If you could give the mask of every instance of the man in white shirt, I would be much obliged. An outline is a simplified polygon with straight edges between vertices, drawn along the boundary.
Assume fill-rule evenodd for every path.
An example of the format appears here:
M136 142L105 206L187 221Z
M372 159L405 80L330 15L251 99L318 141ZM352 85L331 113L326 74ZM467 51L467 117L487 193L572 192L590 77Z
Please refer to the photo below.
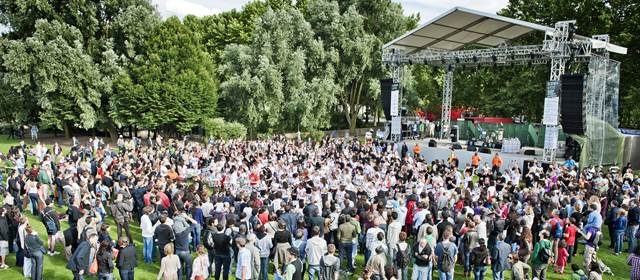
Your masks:
M395 255L397 248L396 246L399 241L399 236L402 229L402 227L403 223L400 222L398 218L398 213L396 212L392 212L391 215L392 220L393 220L389 225L387 229L387 237L388 247L390 252L390 256L395 256Z
M318 226L314 226L312 230L312 238L308 239L305 249L305 253L308 263L308 268L309 280L316 280L315 275L318 275L317 279L320 279L320 261L322 257L327 251L327 245L324 239L319 237L320 230Z
M145 263L153 263L153 253L154 227L149 216L153 211L153 207L149 206L143 207L143 213L144 213L141 217L141 233L143 240L143 255Z
M211 217L212 216L211 213L214 207L209 198L201 205L201 209L203 213L204 218L206 219Z
M374 223L374 227L372 227L367 230L366 237L366 241L365 246L367 250L365 250L365 263L367 262L370 256L370 252L375 251L376 248L372 247L377 239L377 235L381 232L384 233L384 231L383 230L379 228L379 221L375 220Z

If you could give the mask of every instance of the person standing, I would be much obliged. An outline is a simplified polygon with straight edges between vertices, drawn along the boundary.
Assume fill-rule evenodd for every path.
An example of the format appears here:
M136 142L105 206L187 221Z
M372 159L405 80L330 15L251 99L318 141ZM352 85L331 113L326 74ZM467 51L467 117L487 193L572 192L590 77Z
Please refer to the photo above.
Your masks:
M153 259L153 251L154 229L151 220L149 216L153 211L153 207L149 206L145 206L143 209L143 213L144 213L141 217L140 221L141 233L143 241L143 257L145 263L152 263Z
M25 229L27 234L25 242L26 247L31 256L31 280L43 280L43 254L45 251L42 240L38 237L37 232L32 229L29 224Z
M504 280L504 272L508 267L509 255L511 252L511 246L504 241L504 234L500 233L497 237L497 242L494 249L493 249L491 254L492 264L493 280Z
M553 260L552 248L552 244L550 240L548 240L549 236L549 232L542 230L539 235L540 239L535 246L531 257L532 259L533 277L542 280L546 280L546 271L550 260Z
M340 263L340 259L335 256L336 249L334 244L329 244L327 247L327 253L321 258L320 263L320 276L319 280L338 280L339 278Z
M133 209L133 203L132 199L125 200L123 193L117 193L116 199L113 203L111 207L113 217L116 222L118 238L122 237L122 230L124 229L126 232L126 236L128 240L132 240L130 230L129 224L131 217L131 213Z
M456 260L457 262L458 249L452 240L452 229L448 226L444 231L442 241L436 245L435 252L439 274L439 280L453 280L454 271Z
M159 219L159 224L156 225L154 231L154 242L157 247L160 254L160 260L165 256L164 251L165 253L165 246L175 240L175 236L173 230L169 224L167 216L163 214Z
M75 280L83 280L85 275L88 271L90 265L92 261L90 257L92 246L97 243L98 236L94 234L89 236L88 240L83 240L78 246L68 261L66 268L72 271ZM122 278L122 280L127 280L126 278Z
M261 261L260 250L255 246L256 240L256 235L252 233L247 235L247 241L245 246L249 251L251 254L252 274L252 278L253 280L257 280L258 278L261 267Z
M320 229L315 225L312 229L312 236L307 242L305 250L305 254L307 259L308 265L308 270L309 280L315 280L316 274L318 277L320 280L320 263L322 256L326 254L327 250L327 244L324 238L319 237Z
M626 232L626 236L629 244L628 253L634 253L637 242L636 234L638 230L640 223L640 206L637 199L632 199L629 203L629 211L627 219L628 219L628 224Z
M273 243L271 237L265 233L264 225L258 225L256 228L256 236L257 238L256 245L260 251L260 271L258 279L261 280L268 280L269 256L273 247Z
M0 269L2 270L10 268L6 263L6 257L9 253L9 240L12 240L9 227L10 222L6 215L6 208L0 208ZM5 202L6 204L6 199Z
M109 241L103 240L100 244L100 246L96 256L98 267L98 273L97 271L98 280L113 280L113 274L112 274L114 266L113 262L112 245Z
M222 270L222 280L228 280L230 271L231 255L231 237L223 232L226 230L222 224L217 224L216 227L217 232L213 236L215 260L214 261L215 265L215 269L214 280L220 280L221 268Z
M303 280L303 265L301 261L298 257L299 251L294 248L288 248L288 262L285 268L283 276L284 280Z
M498 153L495 153L494 157L492 159L492 167L491 172L494 177L500 172L501 165L503 164L503 160L502 159Z
M386 280L385 272L386 260L385 254L385 250L383 246L378 246L373 253L375 253L368 261L366 265L365 270L369 272L371 280Z
M529 279L528 275L531 268L529 265L524 262L521 261L519 256L518 253L514 253L510 255L511 268L512 272L511 277L512 280L524 280Z
M177 207L175 211L174 222L172 226L175 238L174 242L176 255L180 258L181 264L181 268L178 272L178 278L182 279L184 275L186 279L190 279L192 272L192 259L189 244L190 235L195 226L194 226L197 222L187 215L186 215L181 207Z
M123 236L119 240L119 250L118 257L116 263L116 267L118 268L121 280L134 280L134 270L137 265L136 252L134 245L129 243L129 239Z
M491 264L491 260L489 255L489 251L486 246L486 242L485 239L479 239L478 242L479 246L472 249L470 256L473 263L474 269L474 280L483 280L485 275L486 270L486 266Z
M432 261L434 258L433 250L425 239L420 239L418 243L415 244L412 250L413 253L414 263L412 274L412 280L431 280L432 274ZM403 274L406 274L406 269L399 266L402 270ZM396 259L396 261L404 260L406 258L402 257L403 258ZM407 262L408 267L409 262Z
M247 241L243 238L237 238L236 241L237 246L239 247L236 268L236 279L241 280L248 280L252 279L252 272L251 253L245 246Z
M31 137L32 141L37 141L38 137L38 131L39 131L38 127L34 124L35 125L32 125L30 130L31 134Z
M174 247L172 243L169 243L164 246L163 251L164 251L163 255L165 255L161 260L161 265L160 269L158 273L157 280L178 280L178 271L180 270L181 266L179 258L177 255L174 255Z
M208 278L209 274L209 270L210 264L209 259L207 255L207 251L205 249L203 245L198 245L196 250L197 256L194 260L193 265L193 271L190 280L203 280Z
M347 263L347 272L353 272L354 270L352 254L353 246L352 242L355 237L356 239L356 229L354 225L350 221L351 217L344 215L344 222L339 226L338 231L338 239L340 243L340 252L339 256L341 265L342 261L346 259Z
M60 253L55 251L56 239L58 238L60 230L60 224L58 214L53 207L53 202L48 197L45 201L46 206L42 212L41 217L46 229L48 237L48 255L53 256Z
M622 251L624 243L624 237L628 222L627 218L627 214L624 209L620 209L617 214L617 218L614 222L613 229L615 241L614 250L614 254L619 256Z

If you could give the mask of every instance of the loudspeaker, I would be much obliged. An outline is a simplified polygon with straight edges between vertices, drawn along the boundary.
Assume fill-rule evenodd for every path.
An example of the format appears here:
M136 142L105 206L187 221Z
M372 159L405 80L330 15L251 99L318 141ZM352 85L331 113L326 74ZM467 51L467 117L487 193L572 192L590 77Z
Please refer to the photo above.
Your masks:
M431 139L428 143L428 147L437 147L437 143L436 141L432 139L432 141Z
M491 150L489 148L485 147L481 147L479 150L480 153L491 154Z
M390 108L391 102L391 93L393 85L393 79L389 78L390 79L381 79L380 82L381 95L380 98L381 103L384 113L386 120L389 121L391 120Z
M467 151L469 151L473 152L477 151L477 148L474 146L467 146Z
M562 130L566 133L583 135L585 131L585 122L586 120L584 104L584 75L580 74L566 74L561 76L561 84L560 111Z
M452 145L452 149L457 150L463 149L462 148L462 147L460 143L453 143Z
M524 155L535 156L535 150L527 149L528 150L524 150Z

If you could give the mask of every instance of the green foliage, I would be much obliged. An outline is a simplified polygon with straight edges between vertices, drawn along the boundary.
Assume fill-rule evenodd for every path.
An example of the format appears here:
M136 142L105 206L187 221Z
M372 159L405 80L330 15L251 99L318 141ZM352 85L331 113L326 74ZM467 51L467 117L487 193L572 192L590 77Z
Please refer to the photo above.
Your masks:
M207 137L211 137L215 139L241 139L246 137L247 130L242 124L235 122L226 122L221 118L207 118L202 121L202 126L204 129Z
M577 23L577 33L584 35L609 34L611 42L627 47L629 52L625 55L611 54L612 58L621 62L620 98L621 102L619 110L621 127L634 128L640 128L640 111L637 106L640 101L640 80L636 79L635 75L640 65L640 6L637 1L631 0L602 1L598 0L565 1L543 0L510 0L508 6L499 13L507 16L551 26L557 21L575 19ZM523 82L543 85L548 77L528 75L522 78ZM542 38L536 38L537 43L541 42ZM522 104L537 104L533 103L522 102ZM539 94L541 100L543 95Z
M290 7L277 10L269 10L257 21L253 41L248 45L229 45L224 51L219 69L224 81L221 85L221 93L219 107L221 114L231 120L241 122L247 126L251 135L267 131L291 131L299 128L314 129L328 126L328 115L335 101L334 94L338 87L333 81L334 71L331 65L327 62L329 54L325 53L322 42L316 39L314 32L299 11Z
M169 131L175 129L181 132L187 132L200 123L203 119L215 116L215 107L217 100L217 82L214 75L215 69L211 58L201 43L200 34L194 32L181 23L177 17L171 17L154 29L145 43L144 50L145 54L134 61L128 74L124 73L118 76L112 101L113 110L111 116L122 124L133 124L150 129L161 129Z
M101 105L101 94L110 90L111 80L101 75L100 68L83 49L83 39L80 32L77 28L56 21L38 20L35 33L26 39L6 41L6 48L2 59L3 63L2 80L5 86L26 97L32 102L36 102L40 109L39 116L45 126L52 126L60 129L71 124L86 129L94 127L97 121L97 111Z

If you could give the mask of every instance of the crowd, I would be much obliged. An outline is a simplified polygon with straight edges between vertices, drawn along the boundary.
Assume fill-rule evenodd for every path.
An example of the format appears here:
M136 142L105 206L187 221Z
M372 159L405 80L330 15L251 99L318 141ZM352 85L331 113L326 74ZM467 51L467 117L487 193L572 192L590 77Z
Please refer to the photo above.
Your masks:
M120 138L113 147L96 138L82 144L75 139L69 153L63 153L59 145L50 150L39 144L29 148L23 142L1 157L9 163L0 215L0 268L7 269L6 256L13 253L27 278L42 280L44 254L57 255L56 243L63 244L68 269L77 280L91 274L106 280L114 279L114 268L118 268L120 279L136 279L135 271L139 261L160 264L157 279L218 279L267 280L271 274L278 279L341 279L356 272L356 256L364 255L365 266L356 277L375 280L431 280L434 273L441 279L453 279L456 264L461 263L464 276L482 280L490 267L493 279L500 280L509 272L512 279L546 279L547 271L570 274L573 279L601 279L608 267L598 258L598 249L609 245L616 255L628 250L631 279L640 279L640 250L636 236L640 222L639 181L629 167L605 170L597 167L578 168L577 162L552 163L547 169L535 161L524 175L517 165L503 166L498 153L491 162L482 162L476 154L468 166L459 166L454 152L448 160L430 160L408 152L407 147L373 141L365 143L327 138L317 142L278 138L261 141L209 141L205 144L183 140L164 140L159 137L152 141ZM40 237L29 222L27 212L39 217L46 229L47 237ZM140 222L142 240L133 240L130 224ZM575 263L573 257L579 253L584 255L583 263ZM607 231L612 244L601 244ZM136 249L143 251L143 260L136 260ZM110 226L117 227L117 237L109 234ZM56 204L67 209L64 213L56 212ZM36 160L30 167L26 166L29 156ZM136 248L133 241L141 241L142 248ZM61 228L61 221L67 221L69 226Z

